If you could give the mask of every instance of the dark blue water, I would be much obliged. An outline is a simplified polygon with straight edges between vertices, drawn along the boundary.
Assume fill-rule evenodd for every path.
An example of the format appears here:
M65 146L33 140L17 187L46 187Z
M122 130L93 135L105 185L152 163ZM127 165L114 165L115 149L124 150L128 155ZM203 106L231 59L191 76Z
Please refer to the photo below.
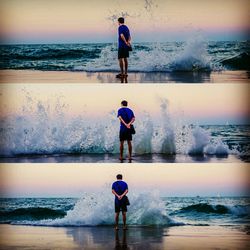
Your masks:
M239 226L248 230L247 227L250 221L250 197L173 197L157 198L149 194L148 198L143 195L138 195L130 198L131 204L128 210L128 221L130 225L171 226L177 225L212 226ZM113 225L113 202L107 194L104 203L102 197L96 198L90 194L85 194L82 199L74 198L4 198L0 199L1 203L0 210L0 223L40 225L63 226L80 226ZM104 211L105 215L102 213L99 211Z
M135 43L133 46L133 52L130 53L130 72L168 72L185 71L190 72L194 71L207 72L225 70L250 70L250 41L234 42L208 42L197 39L186 42L147 43ZM117 58L117 44L100 43L96 44L49 44L27 45L0 45L0 69L26 69L50 71L68 71L109 72L118 71Z

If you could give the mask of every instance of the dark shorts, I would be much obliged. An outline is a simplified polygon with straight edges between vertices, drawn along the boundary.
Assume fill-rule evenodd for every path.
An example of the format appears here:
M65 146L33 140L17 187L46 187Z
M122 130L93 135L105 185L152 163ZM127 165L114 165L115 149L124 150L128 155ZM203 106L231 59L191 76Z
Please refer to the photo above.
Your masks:
M115 203L115 212L117 213L121 211L123 212L127 212L127 206L125 204L121 204L121 205Z
M123 58L128 58L129 56L129 52L127 48L118 48L118 59Z
M132 141L132 134L127 130L125 131L120 131L119 135L120 141Z

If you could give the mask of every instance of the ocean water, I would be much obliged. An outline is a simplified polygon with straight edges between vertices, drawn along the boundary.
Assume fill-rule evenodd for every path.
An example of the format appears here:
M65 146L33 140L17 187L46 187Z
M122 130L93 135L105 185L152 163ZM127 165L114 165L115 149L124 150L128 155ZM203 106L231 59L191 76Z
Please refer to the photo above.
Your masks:
M10 115L1 119L0 132L0 161L3 162L10 158L16 159L26 156L65 156L88 155L93 157L108 154L115 155L119 153L119 123L116 115L116 111L112 110L95 119L91 118L86 115L67 116L64 109L65 104L56 103L53 113L49 104L38 101L33 109L28 105L24 105L23 110L17 115ZM204 156L219 160L233 156L235 160L248 162L250 158L250 125L200 125L188 124L180 115L170 114L165 100L160 105L161 113L157 119L153 119L148 113L138 114L138 119L135 123L136 134L133 139L133 155L138 158L139 162L148 155L157 155L164 156L159 161L165 162L164 157L177 157L176 163L180 157L191 157L191 161L201 161Z
M96 118L91 117L84 113L68 116L66 109L67 103L61 102L60 98L55 100L56 103L52 105L50 102L35 100L34 101L28 93L27 102L23 106L21 111L17 115L13 114L0 119L0 159L3 163L7 158L20 158L24 156L65 156L88 155L93 157L108 154L115 155L119 153L119 122L117 119L117 114L115 110L104 112ZM155 119L147 112L138 113L135 125L136 133L133 138L133 155L138 158L139 163L149 155L157 155L164 156L159 161L165 162L164 157L176 157L178 163L178 158L192 157L190 162L200 160L204 156L219 160L232 156L236 159L247 162L250 158L250 125L197 125L188 123L181 114L168 112L169 106L167 100L163 99L159 105L160 114Z
M146 43L133 43L133 51L130 55L130 63L129 68L130 72L176 72L180 71L185 72L207 72L227 70L250 70L250 41L232 42L208 42L198 36L184 42ZM88 44L62 44L10 45L0 45L0 69L25 69L49 71L74 71L97 72L114 72L119 71L117 60L117 43L90 43Z
M182 197L162 197L156 192L142 194L130 194L129 197L131 204L128 208L128 225L133 226L163 227L191 225L196 226L229 226L236 227L249 232L250 212L250 197ZM114 222L114 203L112 195L89 193L85 193L82 198L1 198L0 215L0 223L5 224L12 224L67 227L68 226L111 226Z

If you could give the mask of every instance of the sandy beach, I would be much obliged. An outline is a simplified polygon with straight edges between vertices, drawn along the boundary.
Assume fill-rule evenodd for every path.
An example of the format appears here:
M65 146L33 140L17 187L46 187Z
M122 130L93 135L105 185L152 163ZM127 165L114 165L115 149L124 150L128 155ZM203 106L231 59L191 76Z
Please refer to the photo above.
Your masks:
M249 83L249 71L232 71L210 72L179 72L165 73L161 72L143 73L130 73L126 79L118 79L114 76L118 73L114 72L82 72L60 71L50 71L28 70L0 70L0 83L235 83Z
M150 250L177 249L249 249L249 236L243 231L234 228L213 226L208 227L204 226L190 226L163 228L137 227L131 227L126 231L120 230L116 233L112 227L49 227L4 225L0 225L1 235L1 244L0 249L77 249L97 249L107 250L114 249L146 249Z

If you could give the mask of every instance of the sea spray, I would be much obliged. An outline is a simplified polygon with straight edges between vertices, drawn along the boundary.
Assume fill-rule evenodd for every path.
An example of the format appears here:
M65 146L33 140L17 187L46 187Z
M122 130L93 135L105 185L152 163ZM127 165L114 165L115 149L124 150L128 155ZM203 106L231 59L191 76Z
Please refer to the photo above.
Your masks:
M213 144L211 143L207 145L204 149L204 153L208 155L224 156L228 155L230 151L228 145L227 145L224 143L222 141L219 137Z
M145 49L139 49L141 46L134 44L134 50L130 56L130 63L129 72L162 72L185 71L209 71L219 69L218 66L213 65L211 57L208 55L206 42L199 38L198 40L192 39L185 43L176 43L174 47L167 43L161 43L157 42L144 45ZM101 52L99 57L90 61L80 69L86 71L100 72L105 71L118 71L117 58L117 51L116 44L105 46Z
M92 71L96 72L107 71L117 71L117 48L116 44L112 44L104 47L101 52L99 57L91 61L87 62L86 66L82 66L82 68L79 68L78 66L78 71L79 69L81 70L90 72ZM93 65L95 65L95 68L93 68Z
M138 153L136 154L148 154L152 153L152 138L154 130L152 119L149 113L145 112L143 114L144 119L142 120L143 119L136 120L136 127L140 128L141 129L136 129L136 137L134 141L134 151Z
M193 142L190 149L188 153L191 155L196 155L203 154L204 152L204 147L208 145L209 141L209 133L203 129L199 127L195 127L193 131Z
M126 3L118 0L119 1L114 1L112 9L108 9L108 11L106 19L110 22L112 26L116 26L117 25L117 21L119 17L122 17L131 22L133 21L137 23L141 21L141 17L146 15L148 16L147 18L151 20L151 24L155 26L155 22L152 22L152 19L157 22L155 14L154 16L154 10L158 8L158 3L154 0L146 0L137 2L136 5L138 5L138 8L134 8L133 12L132 10L128 8Z
M170 154L174 154L176 153L175 140L175 133L171 118L169 111L169 104L168 100L163 98L159 98L160 107L161 113L160 119L158 121L158 127L154 134L154 136L152 140L153 142L153 152L160 153Z
M61 96L52 100L50 99L46 102L31 99L28 93L27 100L20 115L11 115L3 118L1 122L0 136L0 156L7 156L45 154L49 155L58 154L72 154L93 153L97 154L110 153L119 153L119 123L115 109L95 119L88 117L83 111L81 115L73 116L67 116L69 106L63 100ZM145 112L138 114L135 124L136 134L133 139L133 153L136 155L155 153L171 155L174 154L187 154L196 155L200 154L217 155L227 155L230 153L237 153L234 148L232 152L222 139L218 138L212 138L209 130L198 126L188 125L182 116L170 113L168 100L159 98L159 104L160 114L157 119L151 117L149 113Z
M188 40L187 41L182 51L175 56L175 60L171 62L171 68L175 71L211 71L212 69L211 57L209 55L207 51L207 44L201 36L197 35L193 38Z
M114 225L114 198L110 189L104 188L104 191L93 193L85 193L82 198L78 200L73 209L68 211L66 216L64 218L52 220L44 220L34 223L38 225L57 226L86 226L109 225ZM163 226L180 225L183 223L176 222L168 216L165 203L160 197L157 191L146 193L129 193L130 205L128 208L127 225L148 226Z

